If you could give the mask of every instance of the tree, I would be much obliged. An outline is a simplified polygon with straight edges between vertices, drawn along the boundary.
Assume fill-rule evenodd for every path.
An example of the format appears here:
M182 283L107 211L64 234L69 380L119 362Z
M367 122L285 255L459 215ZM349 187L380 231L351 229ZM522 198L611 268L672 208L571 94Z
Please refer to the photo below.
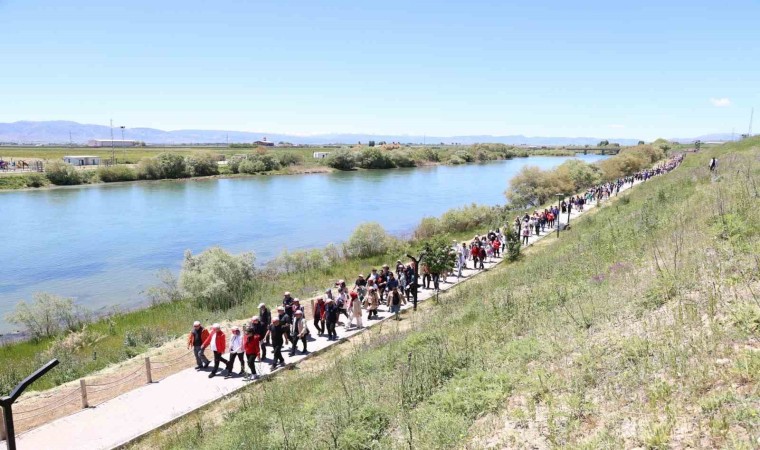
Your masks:
M449 239L445 236L439 236L426 241L423 245L423 250L425 253L424 264L426 264L432 273L436 273L440 274L453 269L456 262L456 254L451 246Z
M551 198L557 193L562 191L558 188L554 179L549 172L544 171L537 167L533 166L526 166L511 180L510 187L505 194L507 198L514 207L518 208L541 205Z
M254 267L254 253L245 253L238 255L233 255L218 247L213 247L195 256L188 250L186 251L180 276L180 287L186 297L191 297L198 307L206 308L214 310L228 309L242 303L244 296L252 291L255 272Z
M599 142L598 147L603 147L609 145L609 141L607 140L603 140Z
M348 240L344 245L344 253L349 257L364 258L383 254L387 252L393 241L393 239L378 222L370 222L361 224L357 227Z
M356 160L354 155L351 151L347 150L338 150L329 154L326 159L326 164L330 167L335 169L342 170L346 171L355 169L356 165Z
M88 311L73 303L73 299L60 297L49 293L40 292L33 295L33 302L28 304L24 301L20 302L12 313L8 314L7 318L9 322L25 326L26 331L35 339L45 338L54 336L64 330L74 331L79 329L89 321L90 315Z
M375 142L374 140L370 140L368 144L370 146L368 147L373 147L375 146Z
M508 226L505 233L505 251L508 261L514 261L518 259L520 255L521 247L521 240L519 235L517 231L512 227Z
M637 145L645 145L645 141L641 140L639 140Z

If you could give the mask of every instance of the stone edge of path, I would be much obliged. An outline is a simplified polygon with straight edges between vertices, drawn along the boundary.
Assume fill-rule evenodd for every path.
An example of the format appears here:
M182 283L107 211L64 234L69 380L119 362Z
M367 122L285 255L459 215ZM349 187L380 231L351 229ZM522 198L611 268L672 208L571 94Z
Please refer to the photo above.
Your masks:
M244 384L230 392L214 399L208 401L190 410L185 412L155 428L139 433L125 441L114 446L113 449L124 449L131 445L140 441L144 438L153 433L164 429L178 422L188 416L201 410L214 403L224 400L240 393L240 391L246 388L259 383L264 382L284 371L294 369L302 362L319 355L331 349L367 332L375 325L394 318L393 314L378 321L374 321L372 326L366 326L350 336L338 339L335 343L310 353L298 361L289 363L279 368L273 372L261 375L257 380L252 383ZM446 292L496 267L507 259L502 258L493 263L491 267L480 270L456 283L450 285L440 289L439 292ZM420 303L433 299L435 294L417 302ZM551 233L538 237L537 241L552 234ZM406 311L414 310L412 307L408 307Z

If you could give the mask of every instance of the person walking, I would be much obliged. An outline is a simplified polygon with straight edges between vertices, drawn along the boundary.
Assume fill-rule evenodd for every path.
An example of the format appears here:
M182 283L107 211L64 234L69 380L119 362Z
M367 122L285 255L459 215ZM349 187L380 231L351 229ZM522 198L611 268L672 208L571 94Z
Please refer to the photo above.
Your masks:
M245 380L254 380L258 378L258 375L256 371L255 364L256 358L262 359L260 357L259 347L262 344L260 336L256 332L255 327L247 327L243 341L243 346L246 357L246 360L251 374L245 376Z
M260 360L266 359L266 350L265 337L267 333L267 326L262 322L258 316L254 316L250 327L253 331L253 335L257 336L261 351L260 354Z
M717 158L714 157L710 159L709 168L710 172L716 171L715 170L717 166Z
M290 334L290 341L292 345L290 353L291 358L297 351L298 341L300 340L303 344L303 354L307 354L307 342L309 331L306 322L303 317L303 312L299 310L295 312L295 317L291 325Z
M264 327L268 328L271 323L271 312L264 303L259 303L259 318ZM265 344L268 345L270 344L269 338L265 339Z
M325 333L325 302L323 297L319 297L316 302L314 306L313 313L313 321L315 328L320 336Z
M240 375L245 376L245 371L244 352L242 335L241 335L239 326L232 326L231 331L230 344L229 361L227 366L225 378L230 378L233 372L235 360L239 358L240 364Z
M399 314L400 312L402 302L406 304L404 297L399 291L398 289L394 289L389 295L389 308L390 312L394 314L395 320L400 320Z
M374 286L370 288L370 289L365 299L365 306L368 311L368 320L370 320L373 316L377 318L377 309L378 311L380 301L378 293L378 288Z
M325 312L325 316L326 324L328 335L328 340L332 340L337 339L337 334L335 329L338 320L339 310L333 299L329 299L326 301Z
M277 368L278 364L285 365L285 361L281 351L284 343L282 331L279 317L272 318L272 323L269 325L266 337L271 339L273 350L273 360L270 366L270 371L274 371Z
M208 367L210 363L209 359L205 355L203 344L209 334L207 330L203 328L200 321L195 321L188 337L187 345L188 349L192 348L196 361L196 365L195 369L197 370Z
M529 241L529 238L531 234L530 228L528 226L524 226L522 229L522 233L523 245L527 246Z
M204 342L202 348L204 349L210 347L213 353L214 359L214 365L212 371L208 377L211 378L215 377L219 367L219 364L223 362L226 366L230 363L223 356L226 346L226 336L221 330L219 323L214 323L211 328L211 332Z
M356 325L358 329L363 329L362 316L362 305L358 295L356 292L352 291L350 294L351 300L351 308L352 316L356 321Z

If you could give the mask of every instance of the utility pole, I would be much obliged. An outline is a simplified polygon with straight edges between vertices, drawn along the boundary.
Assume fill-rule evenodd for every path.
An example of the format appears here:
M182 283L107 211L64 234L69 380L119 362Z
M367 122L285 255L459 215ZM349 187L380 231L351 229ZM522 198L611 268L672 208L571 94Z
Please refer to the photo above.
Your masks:
M113 128L113 121L111 118L110 123L110 130L111 140L112 154L111 165L115 164L115 149L114 145Z
M124 157L124 162L126 162L126 147L124 139L125 126L121 125L123 126L120 126L121 132L122 142L121 146L122 145Z
M748 131L748 137L752 137L752 128L753 122L754 108L751 109L751 113Z

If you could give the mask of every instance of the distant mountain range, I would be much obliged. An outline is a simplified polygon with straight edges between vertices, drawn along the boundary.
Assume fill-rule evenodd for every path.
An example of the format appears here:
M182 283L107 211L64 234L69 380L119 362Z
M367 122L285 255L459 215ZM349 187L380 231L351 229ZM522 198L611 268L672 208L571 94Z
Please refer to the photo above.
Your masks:
M287 142L295 144L312 144L316 145L365 142L370 140L409 143L425 143L429 144L450 143L472 144L477 143L501 143L515 145L596 145L600 140L605 139L625 145L637 144L638 139L614 139L593 137L528 137L520 135L501 136L481 135L455 136L387 135L369 134L326 134L303 136L262 132L250 132L219 130L181 130L167 131L150 128L127 128L125 132L125 139L143 141L150 144L248 143L265 138L271 142ZM77 123L69 121L20 121L11 123L0 123L0 142L35 144L67 144L71 141L76 144L83 144L92 139L110 139L111 131L109 126ZM115 139L121 139L121 130L115 127L113 131Z
M442 136L355 134L326 134L303 136L262 132L251 132L219 130L181 130L167 131L150 128L127 128L124 133L125 139L142 141L148 144L199 144L222 143L248 143L266 138L270 142L287 142L295 144L349 144L371 140L408 143L425 143L429 144L450 143L472 144L477 143L501 143L513 145L547 146L552 145L594 145L604 139L624 145L635 145L639 139L615 139L595 137L529 137L521 135L496 136L488 135ZM83 144L92 139L111 139L111 130L109 126L77 123L70 121L20 121L11 123L0 123L0 143L47 144L67 144L71 141L76 144ZM698 139L705 141L730 140L732 135L728 134L712 134L693 138L673 139L680 142L688 142ZM113 130L113 139L121 139L121 130L117 126Z

